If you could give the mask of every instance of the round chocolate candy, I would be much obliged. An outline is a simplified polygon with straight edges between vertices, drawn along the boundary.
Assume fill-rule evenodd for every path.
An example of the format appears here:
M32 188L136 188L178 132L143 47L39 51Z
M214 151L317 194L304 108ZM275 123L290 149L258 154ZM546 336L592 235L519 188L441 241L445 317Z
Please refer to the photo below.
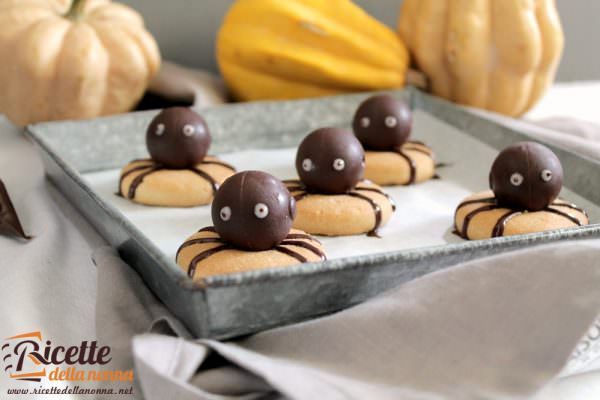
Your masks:
M542 210L552 203L558 196L561 190L563 182L563 171L560 161L552 151L543 145L533 142L521 142L505 148L497 157L492 166L489 179L491 188L494 192L498 202L501 205L532 211Z
M346 130L335 128L321 128L311 133L303 140L298 149L296 159L296 168L300 178L308 191L327 194L342 194L350 190L362 179L365 165L365 158L364 151L360 143L352 133Z
M244 171L229 177L221 186L215 195L212 205L212 218L215 229L223 240L239 248L255 251L260 251L270 249L278 245L289 234L295 214L295 202L286 187L281 181L269 174L257 171Z
M163 110L153 119L148 128L146 138L147 148L153 160L167 168L180 169L192 167L201 162L206 155L211 142L211 137L207 126L203 118L189 108L181 107L171 107Z
M407 104L388 95L377 95L369 98L362 103L358 108L355 114L353 122L353 129L355 134L365 148L369 150L382 151L394 150L402 146L407 140L411 133L413 120L412 116L412 112Z

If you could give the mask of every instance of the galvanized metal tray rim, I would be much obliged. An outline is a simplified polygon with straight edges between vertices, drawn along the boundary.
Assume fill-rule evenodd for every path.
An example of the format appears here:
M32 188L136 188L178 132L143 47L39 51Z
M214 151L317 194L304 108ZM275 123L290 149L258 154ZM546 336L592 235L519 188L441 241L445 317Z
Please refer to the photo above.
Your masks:
M167 266L166 271L184 290L201 290L207 287L223 287L257 283L288 278L292 276L303 276L335 271L371 268L375 265L421 259L424 252L433 255L452 255L467 251L488 250L499 246L508 247L519 245L525 240L529 245L561 239L577 239L600 234L600 224L590 225L583 231L573 228L482 240L417 248L370 255L343 258L316 263L301 264L285 268L276 268L209 277L197 282L192 281L185 273L135 226L124 217L121 212L98 196L85 182L81 174L56 154L42 136L36 134L35 129L37 125L47 125L53 122L28 126L26 132L65 172L74 181L90 196L97 202L106 213L120 222L124 229L163 266ZM447 103L465 113L480 116L480 114L467 107L459 107L444 100L427 95L410 87L407 91L412 107L418 106L425 98L432 103ZM275 101L263 101L252 103L229 104L213 107L222 109L247 108L264 109L265 106L277 108L281 102ZM600 167L600 163L566 148L535 139L563 152L572 154ZM289 101L298 104L319 101L326 102L328 98ZM61 124L79 123L82 121L60 121ZM144 111L136 114L152 114L156 111ZM514 131L511 127L503 126L508 131ZM517 132L522 135L527 132ZM453 223L449 220L449 227Z
M597 165L600 169L600 161L586 154L580 152L576 149L568 148L563 144L551 142L535 136L529 132L532 130L548 130L550 129L538 126L524 120L513 118L510 119L510 127L505 119L509 117L489 111L453 103L448 100L425 93L415 88L411 88L411 103L412 107L420 106L424 98L429 103L436 103L443 104L449 107L453 107L456 111L475 116L482 119L486 119L490 123L499 125L508 131L516 131L518 134L530 137L533 141L538 142L555 150L562 152L569 153L585 161ZM469 124L464 124L465 129L469 127Z

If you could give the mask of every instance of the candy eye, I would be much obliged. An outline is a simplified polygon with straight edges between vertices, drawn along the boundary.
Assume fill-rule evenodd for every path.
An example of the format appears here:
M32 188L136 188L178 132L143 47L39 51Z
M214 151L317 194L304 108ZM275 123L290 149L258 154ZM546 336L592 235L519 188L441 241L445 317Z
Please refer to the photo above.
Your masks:
M263 203L257 203L254 208L254 213L257 218L262 219L266 218L269 214L269 210L267 205Z
M553 175L551 170L546 169L542 171L540 176L543 182L548 182L552 179Z
M156 127L155 135L156 134L158 136L162 136L164 134L165 130L165 125L161 123L159 123Z
M337 159L335 159L333 163L333 169L337 171L342 171L345 167L345 162L343 159L339 158Z
M368 117L364 117L360 119L360 123L361 127L366 128L370 126L370 119Z
M522 175L519 173L513 173L510 178L510 183L514 186L519 186L523 183L524 179Z
M226 221L230 220L232 212L230 207L228 206L226 206L221 209L219 214L221 219L224 221Z
M188 137L189 137L193 136L196 132L196 130L194 126L189 124L185 124L182 130L184 135Z
M390 128L396 127L398 122L397 118L393 116L389 116L385 118L385 125Z
M303 160L302 165L302 169L307 172L311 171L313 168L313 163L311 159L307 158Z

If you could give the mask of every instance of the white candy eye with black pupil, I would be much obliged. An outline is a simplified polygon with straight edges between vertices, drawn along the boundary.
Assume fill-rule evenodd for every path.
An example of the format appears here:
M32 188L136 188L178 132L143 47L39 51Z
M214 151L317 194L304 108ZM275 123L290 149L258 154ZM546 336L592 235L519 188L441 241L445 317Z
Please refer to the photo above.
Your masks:
M155 135L156 134L158 136L162 136L164 134L165 130L165 125L161 123L159 123L156 127Z
M222 207L219 213L221 220L226 221L230 220L232 212L230 207L228 206Z
M307 172L310 172L313 168L313 163L311 159L307 158L303 160L302 165L302 169Z
M266 218L269 214L269 210L267 205L263 203L257 203L254 208L254 213L257 218L262 219Z
M345 167L345 162L343 159L339 158L337 159L335 159L333 163L333 169L337 171L342 171Z
M523 183L524 179L522 175L519 173L513 173L510 178L510 183L514 186L519 186Z
M392 116L387 116L385 119L385 124L388 128L392 128L397 126L398 121L396 117Z
M189 124L185 124L182 130L184 135L188 137L189 137L193 136L196 132L196 130L194 126Z
M541 176L542 181L547 182L551 181L553 176L552 171L546 169L542 171L540 176Z
M360 119L360 123L361 127L366 128L370 126L370 119L367 117L363 117Z

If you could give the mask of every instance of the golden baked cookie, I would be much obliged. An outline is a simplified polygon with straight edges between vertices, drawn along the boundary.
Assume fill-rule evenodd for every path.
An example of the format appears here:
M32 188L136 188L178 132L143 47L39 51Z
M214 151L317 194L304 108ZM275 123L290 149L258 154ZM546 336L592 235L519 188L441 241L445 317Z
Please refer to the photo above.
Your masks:
M204 205L210 203L216 191L221 183L236 171L233 167L210 156L206 156L203 161L192 168L176 169L168 169L150 159L138 160L133 161L123 168L119 184L119 195L138 203L153 206L186 207Z
M517 235L578 226L589 224L589 219L585 211L576 206L561 199L556 199L547 207L539 211L525 211L498 206L493 192L489 190L471 195L458 205L455 215L455 225L456 233L463 238L473 240L486 239L494 237Z
M306 262L318 262L326 259L323 247L319 241L302 231L293 229L281 243L272 249L260 251L253 251L241 250L223 241L212 226L201 230L186 240L180 247L176 256L176 263L195 281L209 276L236 273L278 267L283 267Z
M401 150L397 151L365 151L365 170L364 177L379 185L385 186L396 185L408 185L423 182L434 177L435 173L435 159L433 151L423 143L415 141L409 141L402 145Z
M328 194L308 193L304 185L298 180L289 180L284 182L296 200L296 216L293 227L314 234L328 236L343 236L367 233L371 236L377 236L378 229L387 223L395 210L395 206L392 200L377 184L364 180L359 182L353 190L343 194Z

